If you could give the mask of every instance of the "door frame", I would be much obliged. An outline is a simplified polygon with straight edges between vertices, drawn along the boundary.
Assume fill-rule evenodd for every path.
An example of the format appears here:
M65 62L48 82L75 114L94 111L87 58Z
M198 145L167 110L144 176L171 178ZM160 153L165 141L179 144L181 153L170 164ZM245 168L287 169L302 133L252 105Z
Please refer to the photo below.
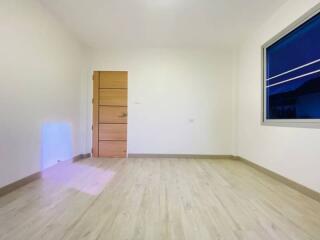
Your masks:
M93 157L99 157L99 89L100 75L100 71L94 71L93 74L93 94L92 99L93 113L92 118L93 116L92 123L92 153ZM96 100L95 98L96 96Z

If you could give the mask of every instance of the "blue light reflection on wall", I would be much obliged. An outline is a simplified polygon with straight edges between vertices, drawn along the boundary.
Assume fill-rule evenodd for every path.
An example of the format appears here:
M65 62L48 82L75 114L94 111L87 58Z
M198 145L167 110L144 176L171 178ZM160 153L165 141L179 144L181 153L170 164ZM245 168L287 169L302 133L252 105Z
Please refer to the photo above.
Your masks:
M41 136L41 169L45 169L54 165L59 161L67 160L72 158L73 151L72 146L72 131L71 124L63 122L51 122L49 123L44 123L42 127Z

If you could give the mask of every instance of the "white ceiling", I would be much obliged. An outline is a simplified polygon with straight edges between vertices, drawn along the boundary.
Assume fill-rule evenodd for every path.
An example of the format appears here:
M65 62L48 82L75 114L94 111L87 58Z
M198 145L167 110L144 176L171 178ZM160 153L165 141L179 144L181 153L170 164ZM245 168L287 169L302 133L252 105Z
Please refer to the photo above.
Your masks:
M90 47L99 48L122 47L215 47L228 46L236 44L244 38L252 29L260 24L270 16L274 10L287 0L39 0L57 16L84 42Z

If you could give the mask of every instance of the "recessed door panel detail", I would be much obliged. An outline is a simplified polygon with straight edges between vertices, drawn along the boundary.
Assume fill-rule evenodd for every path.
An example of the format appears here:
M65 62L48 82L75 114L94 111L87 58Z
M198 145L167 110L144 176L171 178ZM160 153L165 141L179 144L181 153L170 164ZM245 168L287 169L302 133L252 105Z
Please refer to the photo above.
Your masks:
M118 123L127 123L127 107L114 107L104 106L100 106L99 109L99 123L111 123L109 124Z
M122 158L126 157L127 153L127 142L125 141L99 141L99 157L109 157L114 158L112 157L118 158Z
M99 124L99 139L102 140L107 140L126 141L127 139L127 124Z
M99 94L99 105L118 106L127 106L127 89L100 89Z

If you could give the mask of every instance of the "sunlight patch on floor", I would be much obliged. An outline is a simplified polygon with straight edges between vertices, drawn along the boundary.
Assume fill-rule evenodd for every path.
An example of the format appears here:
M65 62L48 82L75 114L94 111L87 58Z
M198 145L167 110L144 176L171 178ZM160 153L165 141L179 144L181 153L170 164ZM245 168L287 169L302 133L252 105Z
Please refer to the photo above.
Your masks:
M73 189L87 194L95 196L100 194L115 175L115 172L108 170L106 170L95 167L77 163L61 163L46 171L45 170L42 176L44 180L56 184L65 186L67 188ZM94 173L92 174L85 174L87 173Z

